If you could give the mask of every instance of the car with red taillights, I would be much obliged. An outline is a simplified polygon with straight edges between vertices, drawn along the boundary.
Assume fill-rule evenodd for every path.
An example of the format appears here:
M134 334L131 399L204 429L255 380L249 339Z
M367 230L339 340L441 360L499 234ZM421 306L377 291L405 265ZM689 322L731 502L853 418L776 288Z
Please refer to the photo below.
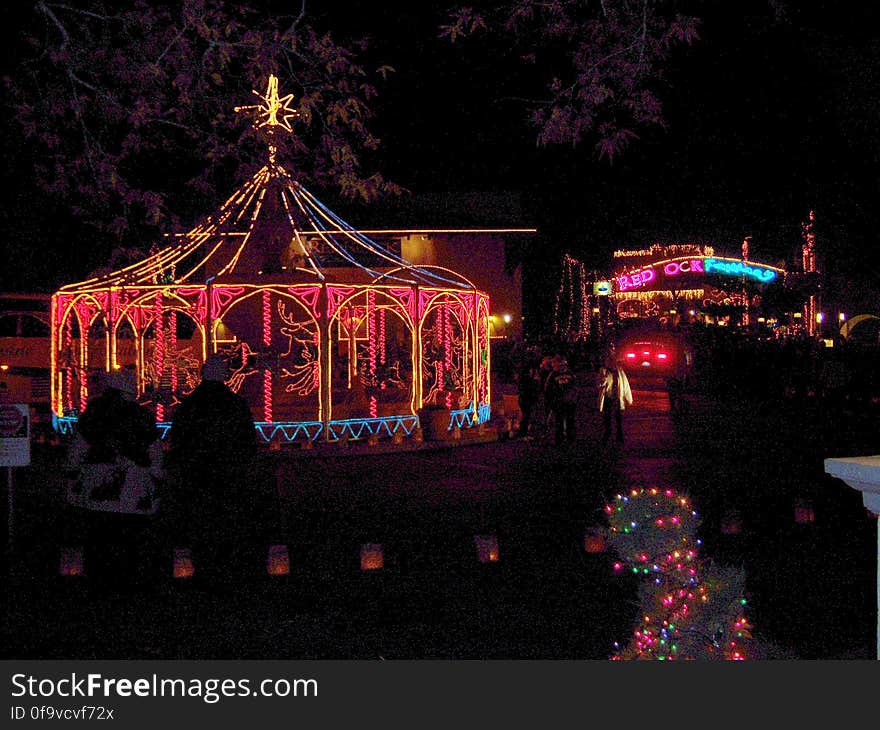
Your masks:
M640 322L630 322L620 325L614 337L616 350L615 357L631 377L638 377L642 375L646 377L667 378L674 376L679 372L683 363L685 348L681 333L654 326L650 323Z
M643 340L624 344L618 350L619 359L623 364L628 373L634 374L638 371L660 375L671 374L675 369L675 361L676 355L674 349L670 344L653 340Z

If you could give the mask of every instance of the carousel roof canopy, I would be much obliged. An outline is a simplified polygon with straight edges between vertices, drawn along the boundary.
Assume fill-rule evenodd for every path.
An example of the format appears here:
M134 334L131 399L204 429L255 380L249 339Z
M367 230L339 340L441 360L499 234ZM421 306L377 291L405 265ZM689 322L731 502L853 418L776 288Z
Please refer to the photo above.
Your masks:
M259 104L235 109L254 113L256 129L266 132L270 160L214 212L187 232L167 235L165 247L141 261L119 270L63 287L61 291L128 286L240 282L291 283L332 280L344 268L346 280L368 282L474 289L471 282L452 271L415 265L345 222L289 174L276 160L275 136L282 130L291 131L290 121L299 113L288 105L293 96L278 97L277 77L270 76L266 94L255 93L260 100Z

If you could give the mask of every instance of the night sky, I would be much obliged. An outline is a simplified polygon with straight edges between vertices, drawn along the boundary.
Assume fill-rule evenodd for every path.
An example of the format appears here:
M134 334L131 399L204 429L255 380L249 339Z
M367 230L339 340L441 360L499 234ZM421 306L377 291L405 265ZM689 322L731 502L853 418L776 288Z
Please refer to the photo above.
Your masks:
M656 241L704 241L736 255L744 235L753 235L752 255L765 261L794 260L800 240L800 225L811 208L817 210L827 271L863 271L865 255L874 267L879 264L873 217L880 191L880 140L876 123L880 116L880 37L877 9L858 3L809 3L807 10L788 3L786 21L777 21L768 2L706 3L700 43L677 52L664 92L668 129L651 130L611 164L598 160L591 145L537 149L523 109L502 98L516 84L492 50L470 42L459 55L430 35L438 14L380 15L392 63L397 69L380 131L386 145L385 172L415 192L450 190L510 190L521 194L522 221L535 224L552 240L552 257L567 251L600 266L616 246L638 247Z
M878 10L860 2L778 3L756 0L733 2L696 3L703 22L699 43L677 51L662 91L668 127L648 131L611 164L598 158L590 142L575 148L538 148L522 107L504 98L515 94L521 68L506 61L503 47L474 40L452 46L437 35L448 4L331 2L309 4L310 13L324 13L337 40L366 34L372 41L366 63L386 63L397 69L380 88L374 127L384 143L375 161L385 175L414 193L413 203L358 208L344 205L340 212L359 225L389 222L438 225L453 206L425 212L448 195L490 190L519 205L484 211L485 224L532 224L540 229L541 237L523 253L526 265L551 277L563 253L571 253L592 266L605 266L614 247L640 247L655 242L707 242L721 253L737 254L742 237L751 234L753 258L770 263L796 261L801 223L811 208L817 211L824 268L830 274L865 276L880 265L874 220L880 189L880 38ZM7 195L3 219L7 235L52 250L53 228L42 196L28 188L26 177L14 180L21 197ZM33 288L54 263L35 255L21 281ZM7 271L1 276L4 288L15 288L16 278ZM784 6L784 20L775 19L776 8ZM326 201L334 201L333 191L321 192ZM16 136L7 137L7 157ZM229 191L217 190L218 204Z

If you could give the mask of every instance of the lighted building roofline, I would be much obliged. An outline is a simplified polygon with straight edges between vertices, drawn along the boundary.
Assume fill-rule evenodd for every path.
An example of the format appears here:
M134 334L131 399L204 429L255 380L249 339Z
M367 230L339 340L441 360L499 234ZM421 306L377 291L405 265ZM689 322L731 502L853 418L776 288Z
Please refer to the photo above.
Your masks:
M667 295L671 297L687 298L690 296L703 296L704 292L704 288L690 288L677 290L665 289L651 289L636 291L618 291L612 292L609 296L613 299L617 298L628 299L637 299Z
M532 234L537 233L537 228L471 228L451 229L429 228L427 229L354 229L348 230L340 229L339 233L355 233L375 235L415 235L438 234L462 234L466 233L481 234ZM241 237L246 236L248 232L230 231L216 232L210 235L218 237ZM190 232L174 232L163 234L164 238L184 238L192 236ZM300 234L318 233L331 234L337 232L332 230L319 230L299 229Z
M713 259L721 262L736 263L744 263L750 266L772 270L781 274L785 274L789 273L786 269L763 263L755 260L721 256L716 255L697 254L693 255L684 255L667 258L655 261L644 262L637 265L628 266L614 273L615 278L636 271L647 268L661 266L670 263L695 259Z
M682 260L688 260L696 258L709 259L713 259L719 261L734 263L745 263L749 265L772 270L781 273L786 273L786 270L772 265L762 263L756 260L722 256L716 255L704 255L692 256L684 255L665 259L651 263L652 267Z
M194 233L190 231L188 232L173 232L161 234L166 238L192 238L196 236L203 236L207 238L214 237L241 237L249 235L247 231L216 231L208 233L201 231Z
M655 243L648 248L640 249L620 249L616 250L612 253L613 258L635 258L655 255L659 252L664 251L689 250L697 250L705 252L699 255L703 255L714 256L714 246L709 244L693 243L663 244Z
M464 233L492 233L496 234L507 233L515 233L520 234L533 233L537 233L537 228L474 228L448 229L430 228L428 229L356 229L358 233L375 235L379 234L390 235L414 235L437 234Z

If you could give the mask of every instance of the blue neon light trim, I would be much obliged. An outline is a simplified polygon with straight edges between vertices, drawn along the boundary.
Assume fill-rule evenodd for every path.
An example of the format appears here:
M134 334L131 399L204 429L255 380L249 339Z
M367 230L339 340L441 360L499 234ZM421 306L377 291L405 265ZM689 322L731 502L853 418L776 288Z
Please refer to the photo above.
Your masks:
M732 262L719 261L713 258L704 258L705 273L718 273L733 276L747 276L760 282L767 283L776 279L776 272L772 270L756 266L751 266L740 261Z
M75 431L75 427L78 419L75 417L65 416L67 417L59 417L53 411L52 416L52 426L54 431L63 435L73 435Z
M358 419L349 419L338 421L330 421L329 426L330 440L337 440L346 437L352 440L356 440L373 435L382 436L393 436L396 432L401 431L406 435L410 435L418 425L418 416L408 415Z
M400 432L409 437L419 425L418 416L406 414L373 418L358 418L329 421L328 428L331 441L337 441L346 437L352 440L359 440L373 435L390 436ZM254 428L265 443L276 439L291 442L301 439L315 441L324 433L324 424L320 421L304 421L302 422L254 422ZM476 413L472 408L451 411L448 429L456 427L467 428L489 421L492 413L489 404L481 404ZM52 413L52 426L55 431L64 435L74 435L78 418L74 416L60 417ZM157 422L161 440L165 439L171 428L171 422Z

